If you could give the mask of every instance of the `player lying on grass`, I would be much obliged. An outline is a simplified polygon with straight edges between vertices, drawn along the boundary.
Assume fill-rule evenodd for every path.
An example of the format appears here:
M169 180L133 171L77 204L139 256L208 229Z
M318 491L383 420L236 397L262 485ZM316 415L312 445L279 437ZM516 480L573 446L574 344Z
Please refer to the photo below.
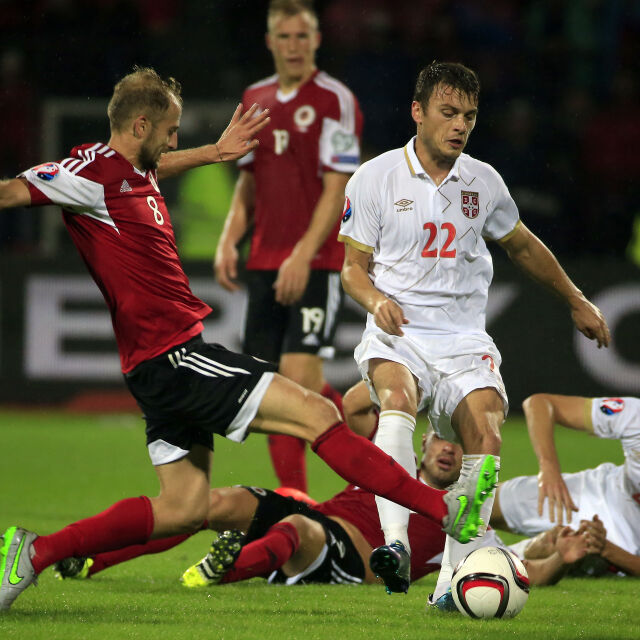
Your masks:
M222 532L205 558L187 570L181 578L186 587L197 587L263 577L274 583L296 584L317 583L344 584L377 582L367 563L373 548L384 542L373 494L351 485L328 501L311 505L263 488L239 486L212 490L209 517L209 528ZM542 549L536 541L531 548L538 551L535 560L525 561L532 584L549 584L559 579L569 566L594 549L594 544L586 535L577 535L567 527ZM430 432L423 440L423 454L419 467L420 478L434 488L443 489L458 478L463 450ZM410 567L412 582L438 569L445 539L443 531L430 520L413 513L408 524L413 550ZM99 555L91 559L68 559L55 566L60 577L89 577L111 566L145 553L162 551L184 540L186 536L154 541L147 545ZM504 545L491 530L483 539L483 544Z
M448 533L464 538L479 527L480 489L467 483L446 494L423 485L374 445L354 434L344 423L334 403L275 373L275 366L247 355L237 354L202 340L203 320L212 309L192 293L178 255L170 216L157 181L202 165L238 158L256 148L255 134L269 122L268 109L259 114L256 104L243 114L240 105L217 143L176 152L182 109L181 86L172 78L165 80L152 69L136 69L117 83L107 109L111 133L108 144L97 142L76 146L63 161L44 163L21 173L18 178L0 181L0 209L54 204L61 207L66 227L110 309L125 381L145 416L148 451L159 481L158 497L139 496L121 500L103 512L71 524L57 532L43 536L12 525L0 539L0 610L7 610L44 568L70 556L89 556L200 529L208 513L214 433L242 442L250 431L291 435L302 439L343 478L434 519L436 525L446 524ZM4 477L1 491L20 493L20 477Z
M632 397L612 398L592 398L546 394L536 394L526 399L523 406L531 441L539 462L540 473L536 476L514 478L500 486L495 501L491 522L495 527L530 536L548 530L555 522L560 524L565 521L571 524L593 518L596 513L607 531L607 541L602 553L604 569L610 565L619 571L632 576L640 576L640 399ZM626 461L622 466L606 462L595 468L573 473L562 473L553 437L555 424L584 432L600 438L620 439Z

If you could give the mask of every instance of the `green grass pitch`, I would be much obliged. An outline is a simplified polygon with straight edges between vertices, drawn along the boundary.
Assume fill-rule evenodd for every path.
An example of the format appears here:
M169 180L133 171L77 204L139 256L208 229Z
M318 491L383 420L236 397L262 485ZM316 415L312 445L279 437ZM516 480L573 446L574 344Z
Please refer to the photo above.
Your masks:
M387 596L379 586L340 586L270 587L260 580L190 593L177 582L183 570L204 554L213 535L205 531L171 551L125 563L84 582L54 580L50 569L44 572L37 588L30 587L7 613L0 614L1 640L76 639L248 639L398 639L517 638L521 640L547 638L640 638L636 580L628 578L565 579L555 587L534 588L523 612L514 620L474 621L424 610L426 599L436 581L432 575L414 584L407 595ZM0 411L0 530L15 523L40 533L50 533L73 521L93 514L125 496L157 493L157 482L146 453L142 420L134 415L77 415L43 410L30 412ZM216 438L213 485L247 484L275 486L263 436L253 434L242 446ZM606 461L623 462L619 443L598 440L564 430L556 435L564 470L573 471ZM503 429L502 478L538 471L521 416L511 417ZM324 500L343 487L343 482L312 454L308 456L310 494Z

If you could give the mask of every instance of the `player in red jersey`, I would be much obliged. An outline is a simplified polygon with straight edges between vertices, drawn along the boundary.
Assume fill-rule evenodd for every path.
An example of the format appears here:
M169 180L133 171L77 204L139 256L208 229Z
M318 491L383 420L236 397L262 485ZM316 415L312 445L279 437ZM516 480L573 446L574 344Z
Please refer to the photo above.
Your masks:
M270 123L256 135L261 145L239 161L240 172L227 220L216 251L215 270L218 282L229 291L238 289L238 245L251 228L251 245L247 265L248 305L244 332L243 351L278 364L279 373L339 404L341 396L324 380L323 358L333 358L333 342L342 295L339 274L345 253L337 238L346 182L359 165L362 116L356 99L346 86L315 67L315 55L320 43L317 18L308 0L272 0L269 4L266 43L273 57L276 74L247 88L242 99L245 107L257 103L270 110ZM279 484L307 491L304 441L284 436L269 436L269 449Z
M186 587L193 588L229 583L256 577L266 577L270 583L301 584L313 583L352 584L379 582L367 563L371 551L383 541L374 495L350 484L344 490L325 502L317 503L300 492L296 499L259 487L238 486L212 489L209 516L209 528L221 532L205 558L184 573L182 581ZM594 545L584 537L554 531L553 541L534 540L535 559L523 558L533 584L548 584L561 577L568 566L585 555ZM418 468L421 480L434 488L443 489L457 479L461 464L462 450L460 446L447 442L431 431L423 439L423 455ZM409 522L409 535L413 550L410 569L412 583L439 568L446 535L433 521L413 513ZM89 558L69 558L56 565L58 578L87 578L118 564L144 554L163 551L183 541L185 535ZM504 546L492 530L483 540L485 544Z
M371 443L350 431L333 403L274 372L270 363L202 342L202 318L211 310L192 294L178 257L168 210L158 187L158 180L200 165L234 159L257 147L253 136L268 123L268 111L256 116L257 104L243 113L240 105L217 143L175 152L182 108L179 85L174 79L164 80L152 69L137 69L117 83L108 107L111 135L109 142L77 146L65 160L40 165L0 184L0 209L53 203L62 207L64 219L73 240L110 309L126 383L142 410L145 417L148 451L160 482L159 496L122 499L103 512L43 537L14 525L6 530L0 543L0 610L7 609L45 567L71 556L88 556L202 528L209 506L211 457L214 432L240 442L252 431L293 435L312 443L312 449L344 478L433 518L439 524L451 520L443 493L425 487ZM20 478L3 478L2 492L17 491Z

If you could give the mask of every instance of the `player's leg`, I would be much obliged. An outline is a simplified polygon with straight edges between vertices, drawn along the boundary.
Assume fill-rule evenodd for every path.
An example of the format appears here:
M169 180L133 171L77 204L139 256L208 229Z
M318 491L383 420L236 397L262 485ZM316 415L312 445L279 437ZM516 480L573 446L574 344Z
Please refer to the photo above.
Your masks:
M155 539L185 533L191 533L200 529L203 523L207 519L210 489L210 477L211 451L197 444L186 457L168 464L154 466L160 483L160 494L151 500L154 519L154 525L151 538Z
M413 447L413 433L415 429L419 393L416 379L406 366L400 363L377 359L372 359L369 364L369 375L380 403L380 412L377 431L374 440L375 444L402 466L412 477L416 477L416 459ZM407 592L410 584L410 548L408 533L409 509L376 495L376 503L385 541L384 545L374 550L370 559L370 565L375 574L383 579L388 593L397 592Z
M2 574L0 585L0 609L8 609L20 593L48 566L69 557L91 557L103 552L146 543L152 537L165 537L196 530L200 527L207 514L210 452L200 447L188 456L180 460L164 466L158 474L162 487L160 495L153 499L143 496L119 501L106 510L91 517L72 523L56 533L39 537L32 533L13 527L5 532L0 553L0 570ZM19 580L13 572L16 567L20 569Z
M238 529L226 531L214 541L207 555L198 563L188 568L182 576L182 583L188 587L199 587L218 583L236 561L242 545L247 549L237 568L236 579L244 579L245 571L255 569L254 565L264 567L277 557L284 563L299 545L288 526L274 527L293 515L307 515L312 513L305 503L282 496L272 491L256 487L235 487L218 492L217 499L212 504L210 515L216 527L224 526L241 528L245 533L239 538ZM240 518L236 517L236 501L241 503ZM237 548L233 545L234 537L241 543Z
M451 425L461 441L463 453L459 484L468 481L476 484L478 474L492 472L485 469L487 461L491 462L492 457L493 474L492 483L497 486L500 463L499 455L501 442L500 429L505 417L505 408L503 399L495 388L487 387L473 390L460 401L451 418ZM489 521L495 495L491 491L481 507L481 517L485 523L484 530Z
M222 578L223 583L236 582L258 576L268 577L271 573L279 569L290 577L306 570L318 556L326 543L325 531L320 523L300 514L294 514L285 518L271 527L263 537L244 546L233 566Z
M149 540L148 543L130 546L110 552L100 553L90 558L66 558L55 564L57 578L64 579L68 578L81 579L90 577L104 570L126 561L145 555L160 553L176 546L190 537L193 533L186 533L180 535ZM248 531L257 506L257 498L243 487L212 488L210 492L208 516L204 525L209 529L217 531L235 530Z
M377 447L363 438L353 433L342 420L335 406L320 396L302 388L281 376L275 376L264 395L255 418L251 424L251 430L266 433L284 433L303 438L312 444L312 449L333 469L346 480L418 512L440 524L447 512L442 498L443 492L432 489L412 478L405 470Z
M490 524L492 528L509 531L511 530L507 523L504 516L501 503L501 494L502 484L499 484L497 488L496 487L494 502L490 518Z
M308 489L306 473L306 444L304 440L282 435L270 435L268 441L270 454L275 471L281 486L296 488L306 493ZM319 394L323 387L323 366L321 357L311 353L283 353L280 359L279 370L280 374L302 386Z
M487 387L473 390L460 401L451 418L451 425L461 441L464 453L462 457L462 466L459 479L448 495L459 501L461 509L466 509L470 497L478 492L485 493L485 499L479 501L480 507L479 515L483 524L475 531L468 531L470 537L482 536L489 522L494 501L493 490L497 484L500 465L500 427L504 419L505 409L503 399L496 389ZM450 536L447 536L439 575L432 599L435 603L445 595L449 588L453 570L460 560L473 550L483 545L482 539L468 541L462 544Z
M320 394L335 403L342 412L341 395L325 381L323 367L323 359L333 357L334 351L333 344L342 297L338 273L313 270L310 275L309 282L302 297L296 304L283 306L272 300L286 315L281 318L284 337L282 343L279 362L279 373L305 388ZM268 442L271 459L281 486L289 486L307 493L306 460L306 449L304 441L281 435L270 435Z
M311 510L307 515L295 514L285 518L269 529L263 537L245 546L232 569L225 574L221 582L231 582L259 575L267 576L270 583L303 584L309 583L358 584L367 579L363 558L345 528L338 522ZM293 537L293 530L298 535L298 544Z
M244 353L258 357L276 364L283 375L288 376L289 372L283 372L281 367L282 363L280 359L283 348L285 334L289 325L290 310L276 301L273 286L277 276L277 271L247 271L247 289L248 297L242 349ZM306 492L305 442L291 436L272 435L268 436L268 448L274 470L280 486L294 487Z
M372 439L377 429L379 416L379 409L371 400L369 389L364 381L360 381L347 390L343 398L343 413L347 424L352 431L368 439Z

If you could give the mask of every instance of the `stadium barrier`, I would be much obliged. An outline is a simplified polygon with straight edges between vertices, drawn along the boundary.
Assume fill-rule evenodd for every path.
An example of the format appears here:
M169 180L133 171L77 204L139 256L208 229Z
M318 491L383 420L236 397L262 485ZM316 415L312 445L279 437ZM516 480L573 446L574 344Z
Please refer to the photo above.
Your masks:
M565 263L568 272L605 314L612 331L613 341L610 349L598 349L574 330L566 305L517 272L509 262L497 261L487 314L487 326L503 357L501 370L514 411L528 394L541 391L585 395L640 395L640 275L637 268L623 261L583 260ZM15 256L0 257L0 404L46 404L66 402L82 393L108 394L124 390L109 314L99 292L80 260L70 253L63 261ZM209 262L187 262L185 266L194 292L212 306L213 312L205 323L205 339L239 350L241 324L246 296L227 292L214 283ZM359 378L352 354L363 329L363 312L348 298L337 338L337 357L327 365L327 378L344 390Z

